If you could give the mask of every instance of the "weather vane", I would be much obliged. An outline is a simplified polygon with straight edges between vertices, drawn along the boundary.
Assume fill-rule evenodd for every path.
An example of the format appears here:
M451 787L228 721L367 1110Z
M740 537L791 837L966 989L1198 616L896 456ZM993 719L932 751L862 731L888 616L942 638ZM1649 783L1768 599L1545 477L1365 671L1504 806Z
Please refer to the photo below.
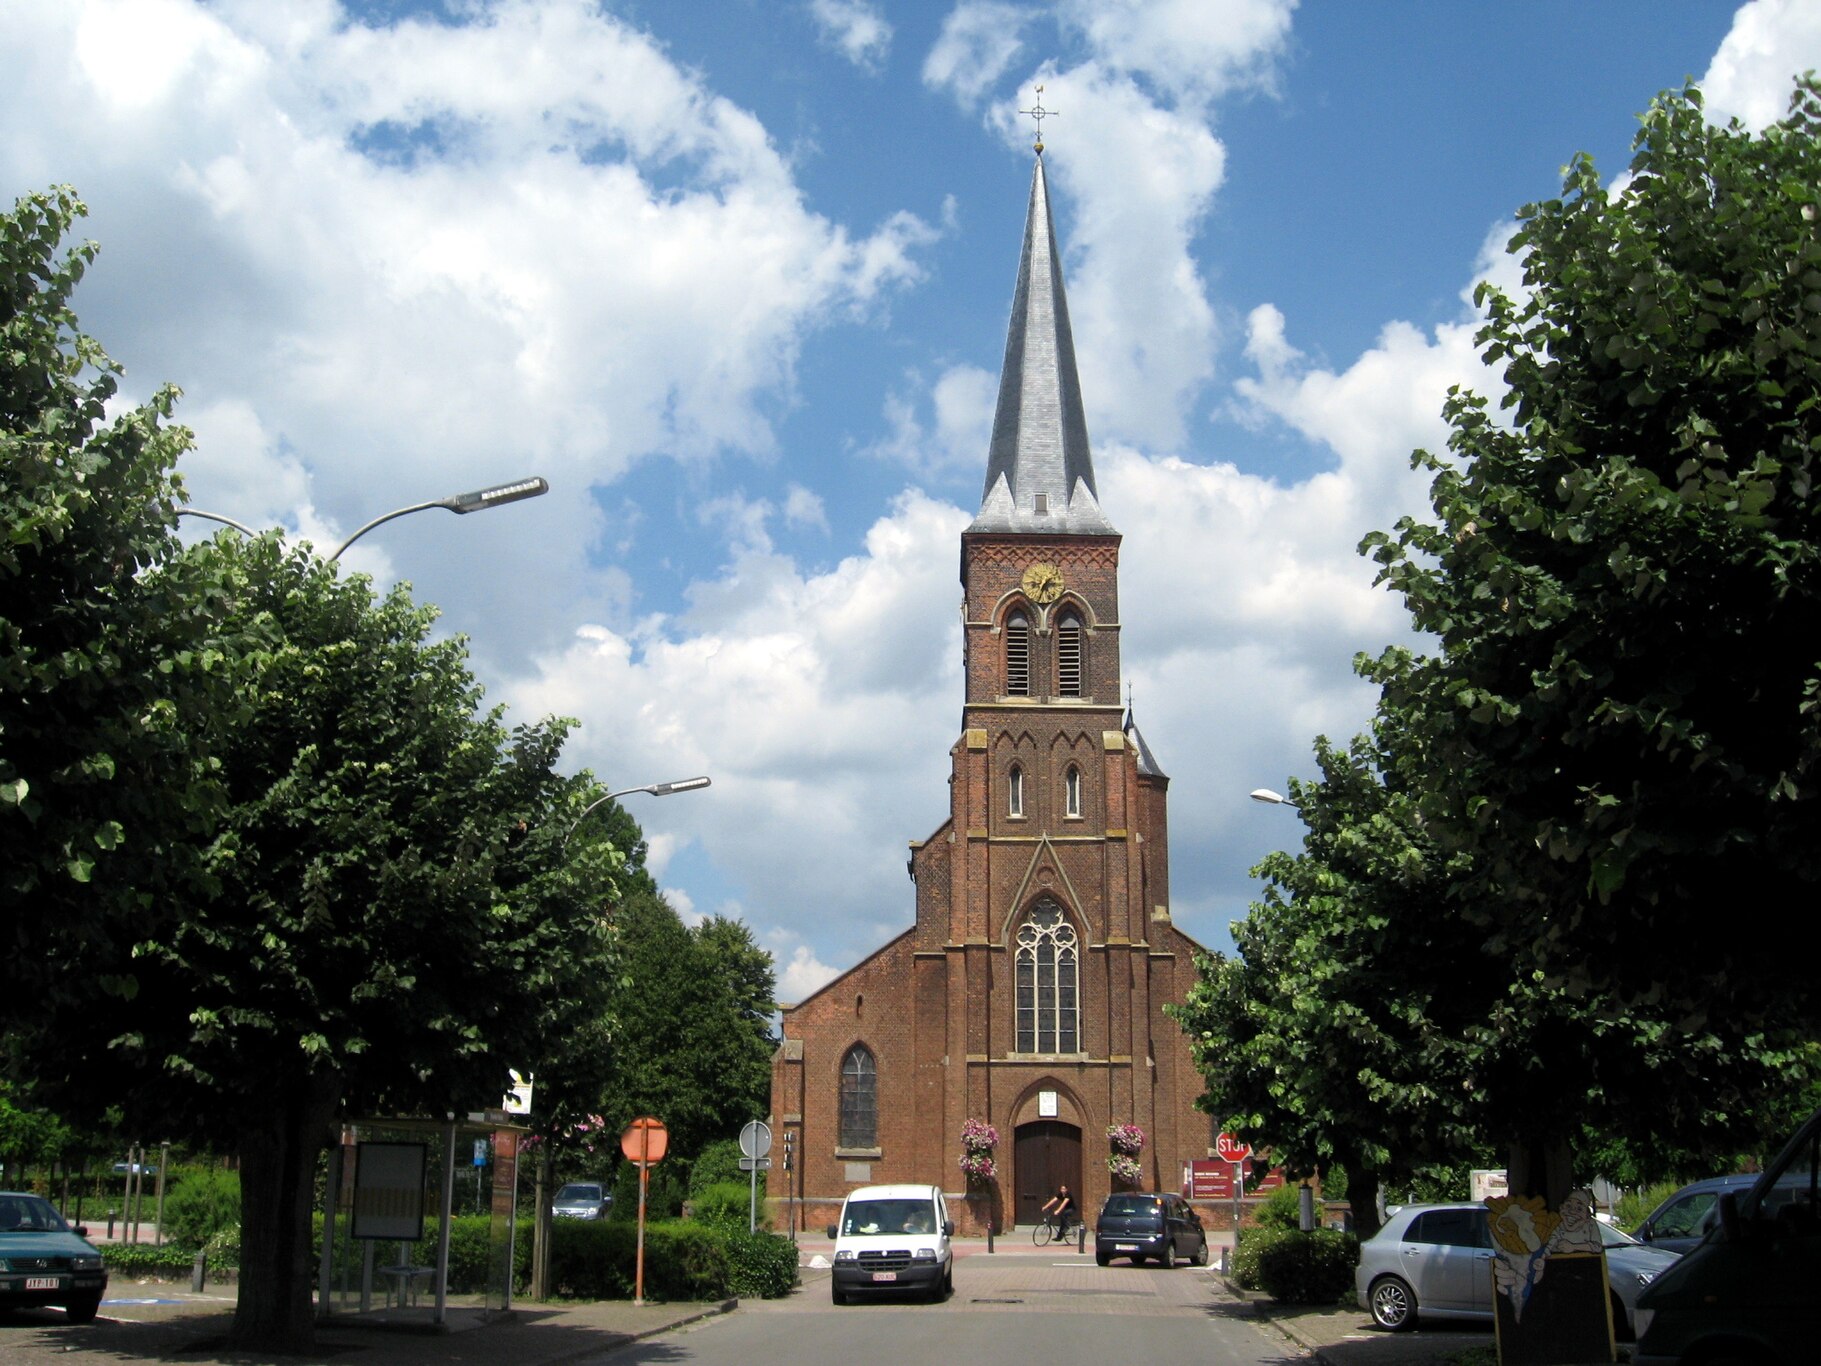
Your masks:
M1034 145L1035 152L1040 156L1044 149L1041 130L1041 123L1044 118L1058 115L1059 111L1045 109L1040 100L1045 86L1039 84L1036 88L1036 98L1033 108L1019 111L1022 114L1032 117L1036 122L1037 129Z

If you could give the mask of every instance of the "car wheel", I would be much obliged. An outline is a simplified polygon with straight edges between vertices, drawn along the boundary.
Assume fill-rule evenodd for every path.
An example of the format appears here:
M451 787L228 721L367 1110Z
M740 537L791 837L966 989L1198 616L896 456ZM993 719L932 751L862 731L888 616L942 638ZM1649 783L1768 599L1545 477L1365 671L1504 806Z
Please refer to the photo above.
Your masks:
M1159 1260L1163 1268L1167 1270L1173 1270L1177 1264L1176 1250L1173 1237L1167 1237Z
M1409 1284L1397 1276L1386 1276L1373 1283L1369 1293L1369 1305L1374 1322L1380 1327L1389 1331L1400 1331L1413 1326L1416 1319L1416 1299Z
M831 1293L832 1303L837 1306L844 1306L850 1301L840 1286L831 1280Z
M1616 1292L1609 1292L1610 1300L1610 1309L1615 1337L1621 1341L1631 1341L1635 1334L1630 1318L1622 1301Z
M97 1315L101 1298L98 1291L95 1295L72 1299L65 1307L67 1321L74 1323L91 1323Z
M1110 1254L1097 1249L1095 1254L1096 1260L1098 1266L1105 1267L1109 1265L1111 1258Z
M1200 1242L1193 1260L1194 1266L1205 1268L1210 1264L1211 1256L1209 1246L1204 1235Z

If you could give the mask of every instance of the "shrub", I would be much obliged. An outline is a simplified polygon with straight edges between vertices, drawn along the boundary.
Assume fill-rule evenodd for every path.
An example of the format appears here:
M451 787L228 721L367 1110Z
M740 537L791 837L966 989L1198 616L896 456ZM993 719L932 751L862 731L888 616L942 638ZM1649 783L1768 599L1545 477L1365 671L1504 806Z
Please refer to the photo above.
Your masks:
M712 1226L747 1232L752 1215L750 1183L744 1182L722 1182L711 1185L692 1195L692 1208L695 1219ZM761 1226L769 1228L769 1218L761 1210Z
M1615 1224L1627 1232L1635 1228L1666 1199L1680 1188L1679 1182L1664 1182L1626 1193L1620 1197L1613 1211Z
M691 1166L688 1186L689 1196L692 1201L710 1186L731 1182L746 1185L748 1176L738 1167L742 1154L737 1140L722 1140L706 1145Z
M186 1279L192 1274L195 1251L168 1244L160 1247L149 1244L115 1244L104 1244L101 1249L105 1265L113 1277L125 1279ZM238 1237L231 1248L213 1252L204 1249L205 1265L209 1274L215 1276L236 1271L238 1264Z
M647 1187L647 1224L679 1217L685 1196L684 1188L672 1169L661 1164L652 1168ZM639 1170L633 1162L623 1162L613 1182L613 1206L609 1213L610 1220L636 1225L639 1200Z
M778 1298L789 1294L799 1281L797 1246L787 1238L767 1232L750 1233L742 1227L724 1232L729 1272L728 1289L731 1294L744 1298Z
M1358 1240L1353 1235L1331 1230L1318 1230L1307 1234L1292 1230L1258 1230L1252 1238L1242 1241L1240 1260L1246 1263L1252 1282L1240 1281L1247 1289L1260 1289L1282 1303L1333 1305L1352 1286L1353 1271L1358 1261Z
M167 1242L193 1252L225 1229L238 1226L240 1219L240 1186L237 1172L211 1166L190 1168L183 1171L166 1194L163 1207L163 1230Z
M1298 1231L1300 1222L1298 1186L1285 1185L1272 1190L1255 1208L1253 1218L1256 1227L1262 1229Z

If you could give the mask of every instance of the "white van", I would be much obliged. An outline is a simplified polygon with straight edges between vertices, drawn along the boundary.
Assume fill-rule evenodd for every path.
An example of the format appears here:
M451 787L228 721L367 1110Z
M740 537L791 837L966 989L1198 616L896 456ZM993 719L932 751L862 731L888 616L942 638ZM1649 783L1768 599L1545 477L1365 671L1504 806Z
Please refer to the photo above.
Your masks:
M839 1224L828 1226L828 1236L835 1240L831 1289L833 1304L844 1305L855 1292L919 1293L938 1303L953 1290L953 1256L951 1242L954 1232L941 1188L931 1185L882 1185L858 1188L846 1196Z

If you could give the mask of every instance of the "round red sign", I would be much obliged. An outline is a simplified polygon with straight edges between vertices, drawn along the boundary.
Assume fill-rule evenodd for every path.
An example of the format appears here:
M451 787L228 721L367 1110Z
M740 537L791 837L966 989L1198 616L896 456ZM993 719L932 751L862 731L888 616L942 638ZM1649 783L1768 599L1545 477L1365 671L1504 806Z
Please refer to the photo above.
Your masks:
M661 1160L667 1152L668 1140L667 1130L662 1121L651 1117L641 1117L632 1121L623 1132L621 1138L622 1153L629 1160L640 1166L649 1166Z

